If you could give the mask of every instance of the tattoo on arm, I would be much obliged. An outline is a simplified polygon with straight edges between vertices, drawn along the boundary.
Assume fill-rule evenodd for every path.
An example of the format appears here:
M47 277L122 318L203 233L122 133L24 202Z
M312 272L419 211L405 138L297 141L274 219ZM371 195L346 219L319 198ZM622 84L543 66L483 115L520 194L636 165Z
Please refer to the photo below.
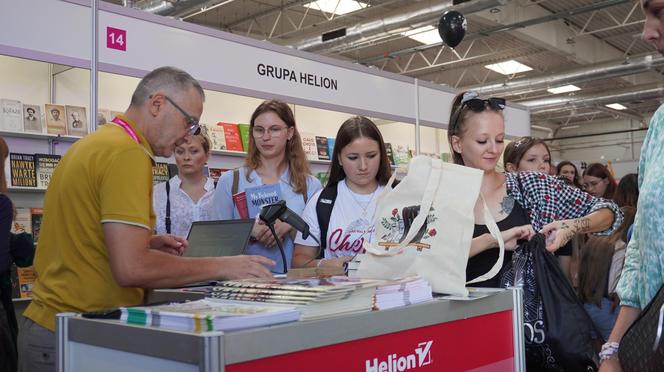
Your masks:
M507 195L503 199L500 203L501 208L499 213L507 215L509 215L513 209L515 201L511 196Z
M590 219L587 217L583 217L578 219L574 220L575 229L578 233L582 233L587 232L590 230Z

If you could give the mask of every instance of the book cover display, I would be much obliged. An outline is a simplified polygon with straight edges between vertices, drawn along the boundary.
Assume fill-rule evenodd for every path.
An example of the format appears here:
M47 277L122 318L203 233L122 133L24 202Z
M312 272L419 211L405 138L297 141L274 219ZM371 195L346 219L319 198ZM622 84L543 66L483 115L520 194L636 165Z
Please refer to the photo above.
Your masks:
M15 234L26 233L32 233L32 225L31 208L16 208L16 214L12 223L10 231Z
M248 152L249 140L250 132L250 125L241 123L239 125L238 123L238 128L240 135L242 143L243 149L243 151Z
M218 125L210 124L205 124L206 129L208 137L211 143L211 150L221 151L226 149L226 141L223 127Z
M170 179L169 174L169 170L168 163L157 162L152 168L153 182L154 185L164 182L168 181Z
M111 110L107 109L99 109L98 112L96 120L97 120L97 125L98 127L104 125L112 120L115 117L112 117Z
M86 109L85 107L65 105L67 120L67 134L73 136L77 136L81 137L85 136L88 132L88 126L86 113Z
M330 160L330 155L328 147L328 141L327 137L317 136L316 135L316 140L318 159L321 160Z
M327 140L328 148L328 152L330 159L330 161L333 156L334 152L334 147L336 140L335 138L328 137Z
M57 155L41 154L35 154L35 168L36 172L37 188L45 190L47 189L53 174L62 156Z
M251 187L245 189L246 199L249 218L254 218L260 211L263 206L277 202L282 199L280 183L277 183L273 184Z
M390 165L395 166L395 160L391 143L385 143L386 151L386 152Z
M0 99L0 129L7 131L14 131L19 132L23 130L23 124L22 105L20 101L7 99Z
M42 119L41 109L39 105L23 104L23 127L25 132L41 133L43 132Z
M307 158L307 160L318 160L318 151L316 141L316 136L312 134L308 133L300 133L301 138L303 147Z
M235 151L242 152L243 150L242 140L241 139L239 130L236 124L221 122L217 124L223 127L226 143L226 150L231 151Z
M14 187L20 187L37 188L37 180L35 170L35 156L31 154L11 153L9 157L11 186Z
M51 134L60 135L67 135L67 128L65 120L65 107L61 105L49 104L45 104L45 110L47 133Z
M38 242L40 231L43 215L43 208L30 208L31 220L33 239L36 245Z

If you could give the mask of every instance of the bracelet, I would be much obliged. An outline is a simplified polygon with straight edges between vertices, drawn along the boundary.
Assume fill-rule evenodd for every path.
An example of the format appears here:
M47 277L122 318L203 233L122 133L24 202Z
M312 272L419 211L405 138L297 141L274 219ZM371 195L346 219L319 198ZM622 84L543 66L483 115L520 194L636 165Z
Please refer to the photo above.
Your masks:
M600 359L600 363L603 362L608 359L617 354L619 350L619 343L617 342L606 342L606 343L602 345L601 350L599 354Z

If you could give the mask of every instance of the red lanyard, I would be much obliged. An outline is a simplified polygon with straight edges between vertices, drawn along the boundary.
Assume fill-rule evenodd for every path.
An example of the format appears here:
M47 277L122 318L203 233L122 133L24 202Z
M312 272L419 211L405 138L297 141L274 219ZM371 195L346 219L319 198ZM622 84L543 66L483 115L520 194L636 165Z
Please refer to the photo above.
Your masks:
M117 117L115 117L111 122L119 126L124 129L124 130L135 142L140 144L140 140L135 132L128 123L121 119Z

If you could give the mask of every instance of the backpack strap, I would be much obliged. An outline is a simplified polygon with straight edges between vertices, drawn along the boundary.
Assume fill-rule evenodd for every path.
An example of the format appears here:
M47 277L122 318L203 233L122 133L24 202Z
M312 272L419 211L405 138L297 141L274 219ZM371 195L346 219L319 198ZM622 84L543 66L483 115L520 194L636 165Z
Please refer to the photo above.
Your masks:
M337 184L332 185L327 185L322 191L317 201L316 208L317 219L320 230L320 248L319 259L324 257L324 252L327 247L327 234L331 216L334 205L337 195Z
M166 204L165 223L166 234L171 234L171 220L170 213L171 209L170 204L170 180L171 179L167 180L165 185L166 191Z
M239 186L239 168L235 168L233 171L233 177L232 184L231 195L233 195L237 194Z

